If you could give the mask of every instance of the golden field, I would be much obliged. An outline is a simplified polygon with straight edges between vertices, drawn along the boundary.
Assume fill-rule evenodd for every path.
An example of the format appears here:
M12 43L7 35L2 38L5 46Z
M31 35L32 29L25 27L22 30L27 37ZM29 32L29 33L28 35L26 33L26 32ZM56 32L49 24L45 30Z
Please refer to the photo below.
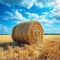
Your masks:
M10 42L14 42L13 41L11 37L11 35L0 35L0 43Z
M30 57L35 59L36 58L46 58L44 59L49 58L59 58L60 60L60 35L44 35L44 37L41 45L40 43L38 46L30 45L25 44L23 47L15 46L14 48L11 46L7 46L7 50L3 50L0 46L0 59L3 58L5 59L10 58L20 58L25 59L26 58L30 58ZM13 39L12 41L11 35L0 35L0 43L11 42L13 42ZM10 54L9 55L9 53L10 53Z
M60 42L60 35L44 35L43 39L43 43L47 42L48 41L53 41ZM11 35L0 35L0 43L11 42L13 42Z
M53 42L51 43L55 42L60 43L60 35L44 35L43 42L44 44L49 42Z

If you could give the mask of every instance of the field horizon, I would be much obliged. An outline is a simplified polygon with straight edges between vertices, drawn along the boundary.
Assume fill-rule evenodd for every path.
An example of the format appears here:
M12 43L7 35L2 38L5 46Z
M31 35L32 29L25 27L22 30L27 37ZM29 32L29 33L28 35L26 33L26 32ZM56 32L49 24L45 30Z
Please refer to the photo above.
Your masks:
M44 33L44 35L60 35L60 33ZM11 34L0 34L1 35L13 35Z
M43 41L50 40L55 40L55 41L59 40L60 42L60 34L44 34L43 39ZM10 35L0 35L0 43L11 42L13 42L12 36Z

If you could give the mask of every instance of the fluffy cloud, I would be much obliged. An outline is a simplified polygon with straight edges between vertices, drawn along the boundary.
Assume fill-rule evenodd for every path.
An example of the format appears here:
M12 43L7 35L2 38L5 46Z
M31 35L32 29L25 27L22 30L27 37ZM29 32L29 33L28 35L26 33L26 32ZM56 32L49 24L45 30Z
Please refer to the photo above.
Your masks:
M60 20L60 0L53 0L54 5L53 6L54 8L55 9L51 10L50 15L52 15L56 20Z
M19 5L25 7L29 9L34 5L38 6L36 7L41 7L54 5L53 1L54 2L53 0L0 0L0 4L1 3L12 5Z
M10 20L14 21L18 22L16 21L22 21L20 22L25 21L29 20L27 19L17 10L13 12L9 12L7 11L5 12L6 16L5 15L2 19L6 20Z
M35 4L36 6L41 8L48 7L52 7L54 5L54 1L52 0L36 0Z
M27 14L29 19L33 20L37 20L41 22L52 23L53 23L53 20L51 20L51 21L46 18L47 14L46 11L43 15L39 15L35 13L31 13L27 12L25 13Z
M19 1L15 0L0 0L0 3L2 3L10 5L17 5L28 8L29 9L34 5L38 7L39 8L49 7L49 8L53 7L54 8L51 12L52 15L58 20L60 20L60 0L17 0Z
M49 34L53 33L51 34L57 34L58 33L59 34L60 33L60 29L56 27L53 28L52 26L51 28L49 27L45 29L44 28L45 33L51 33Z
M25 7L29 9L34 5L41 8L42 6L42 8L45 7L52 7L52 6L56 8L54 9L60 10L60 0L0 0L0 3L2 3L10 5L17 5Z
M60 9L60 0L55 0L55 6L59 11Z
M12 20L17 22L22 21L20 22L31 20L38 20L39 22L48 23L46 24L51 24L57 22L54 20L50 20L47 18L45 17L48 16L50 17L49 13L45 12L41 15L39 15L35 13L25 12L25 13L27 16L27 18L22 15L18 10L16 10L14 11L12 12L14 13L6 11L5 14L7 15L2 18L5 20Z
M25 14L27 14L29 19L32 20L38 20L39 19L39 15L34 13L25 12Z
M14 16L16 19L25 21L26 19L27 18L23 17L23 15L17 11L15 12L15 16Z
M56 19L56 20L60 20L60 0L37 0L37 2L35 3L37 7L41 7L39 8L44 7L50 7L48 8L53 7L53 11L52 9L51 12L49 12L50 17L52 17Z
M10 28L1 24L0 25L0 34L4 33L2 34L4 34L8 33L9 29Z
M44 32L50 33L48 32L52 33L56 33L54 32L58 33L59 32L60 28L56 26L60 26L55 24L57 23L60 24L60 21L59 21L54 18L50 19L50 18L53 17L49 15L51 14L47 12L45 12L41 15L40 15L33 13L26 12L27 16L28 14L28 18L30 18L32 20L38 20L42 25L44 29ZM49 17L51 17L49 18L47 18L47 15ZM57 28L56 29L56 30L53 29ZM58 32L56 32L57 30Z
M4 19L4 20L13 20L13 21L16 21L17 23L21 21L22 22L22 21L27 21L27 20L38 20L39 22L41 22L42 26L44 27L45 32L50 32L50 31L54 31L55 32L55 31L58 31L59 32L60 28L57 27L56 23L59 23L60 26L60 0L0 0L0 3L8 4L8 5L18 5L22 7L25 7L29 9L34 5L36 6L36 8L44 8L47 7L50 8L53 7L53 9L50 11L49 12L42 12L42 15L38 15L38 13L36 14L36 13L30 13L30 12L26 12L25 14L27 15L27 18L25 16L22 15L22 13L20 13L22 10L20 10L20 12L18 10L15 10L13 9L13 13L12 12L9 12L7 11L5 12L7 14L4 17L2 17L2 19ZM6 27L2 29L6 30L7 28ZM1 30L1 27L0 27L0 30ZM0 18L1 18L1 15ZM53 28L53 27L55 27ZM1 25L2 26L2 25ZM57 27L57 28L56 27ZM47 28L47 29L46 29Z
M29 9L33 6L36 0L23 0L21 3L21 5L28 8Z
M2 3L10 5L19 5L25 7L29 9L33 6L35 1L33 0L0 0L0 3Z

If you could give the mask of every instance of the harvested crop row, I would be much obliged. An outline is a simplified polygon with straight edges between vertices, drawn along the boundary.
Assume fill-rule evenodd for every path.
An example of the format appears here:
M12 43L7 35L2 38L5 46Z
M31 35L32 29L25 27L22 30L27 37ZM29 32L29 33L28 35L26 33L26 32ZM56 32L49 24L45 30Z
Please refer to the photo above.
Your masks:
M28 59L28 60L33 58L34 59L43 59L41 58L48 59L49 58L54 59L58 59L56 58L60 59L60 48L58 44L54 45L53 47L49 46L49 47L44 44L37 46L25 44L23 45L25 46L21 47L15 46L14 48L10 46L7 46L6 50L2 50L4 49L0 48L0 59L11 59L15 58L16 59ZM51 44L52 44L52 43L51 42Z
M11 59L15 58L16 59L29 59L33 58L34 59L38 59L39 55L40 52L38 51L37 47L33 47L35 46L25 44L24 47L20 47L16 46L13 48L11 46L7 46L7 48L8 49L4 50L0 47L0 59ZM41 48L38 49L41 50Z

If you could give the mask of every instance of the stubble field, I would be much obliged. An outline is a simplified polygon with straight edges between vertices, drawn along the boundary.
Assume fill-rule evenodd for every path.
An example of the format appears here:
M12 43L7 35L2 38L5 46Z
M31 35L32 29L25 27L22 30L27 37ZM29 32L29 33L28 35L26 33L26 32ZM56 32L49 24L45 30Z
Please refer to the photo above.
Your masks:
M51 41L60 42L60 35L44 35L43 39L43 43L45 43L49 41ZM11 42L13 42L11 35L0 35L0 43Z
M0 35L0 43L12 42L13 42L11 35Z
M21 58L21 56L22 56L23 59L24 59L30 56L30 57L37 58L38 57L47 59L46 58L59 58L60 59L60 35L44 35L44 37L42 41L42 46L39 47L34 47L34 46L26 45L23 48L21 47L16 46L16 47L13 48L11 46L6 47L9 48L6 51L2 51L2 49L0 48L1 51L3 52L0 54L1 55L0 58L4 58L5 59L5 58L13 58L14 57L14 58ZM11 35L0 35L0 46L2 43L4 44L4 43L8 43L9 44L8 42L13 42ZM9 52L12 52L11 54L12 56L10 56L10 54L8 54ZM27 55L24 55L27 52ZM16 51L19 51L16 53ZM2 54L4 55L2 56ZM20 53L23 52L23 53ZM25 51L25 50L27 50ZM7 52L8 51L8 53ZM21 54L23 54L21 55ZM39 44L40 45L40 44ZM1 46L0 47L1 47ZM22 49L22 50L21 50ZM14 53L13 52L14 52ZM13 54L12 53L13 53ZM16 56L15 56L16 55ZM7 56L8 56L8 57Z

